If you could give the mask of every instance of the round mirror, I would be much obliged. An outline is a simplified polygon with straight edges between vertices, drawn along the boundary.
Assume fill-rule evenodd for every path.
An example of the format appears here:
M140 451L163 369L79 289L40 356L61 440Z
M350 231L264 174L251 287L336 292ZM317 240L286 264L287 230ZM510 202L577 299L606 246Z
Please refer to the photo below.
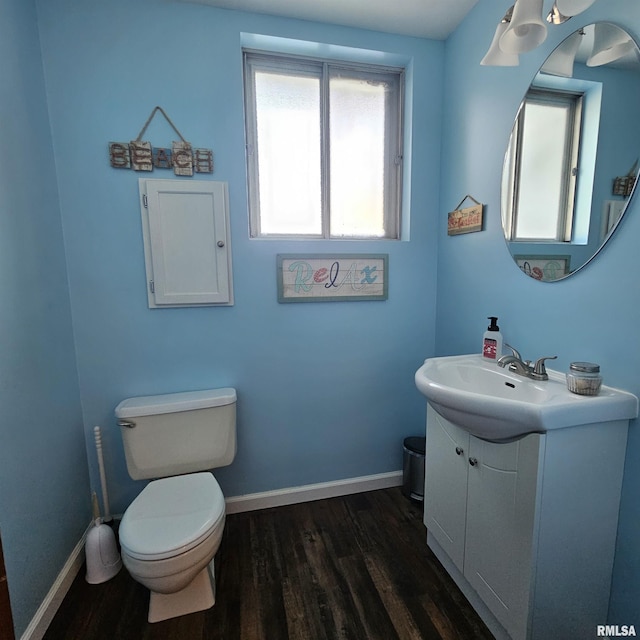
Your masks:
M586 265L600 250L615 231L633 195L638 170L640 150L640 128L637 123L640 100L640 50L631 36L621 28L608 23L599 23L581 28L566 39L552 52L536 75L519 108L506 152L502 180L501 211L505 238L516 265L528 276L546 282L563 279Z

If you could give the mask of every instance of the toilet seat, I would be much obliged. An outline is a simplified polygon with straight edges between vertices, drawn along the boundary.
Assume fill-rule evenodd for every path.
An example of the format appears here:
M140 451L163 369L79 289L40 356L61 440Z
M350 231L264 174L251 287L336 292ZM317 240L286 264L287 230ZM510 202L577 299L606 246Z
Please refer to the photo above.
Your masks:
M207 539L224 520L225 514L224 496L212 473L204 472L160 479L150 482L127 509L122 519L119 530L120 541L123 551L132 558L145 561L161 560L174 557L192 549Z

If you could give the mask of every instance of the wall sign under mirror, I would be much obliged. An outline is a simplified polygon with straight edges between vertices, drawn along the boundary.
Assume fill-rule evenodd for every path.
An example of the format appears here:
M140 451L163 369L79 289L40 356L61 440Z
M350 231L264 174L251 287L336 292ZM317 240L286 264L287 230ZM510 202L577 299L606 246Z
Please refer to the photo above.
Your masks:
M566 39L552 52L536 75L519 108L506 153L503 171L501 204L504 235L514 260L526 275L542 281L561 280L582 268L596 255L615 231L635 192L635 176L640 150L640 128L637 123L640 100L640 49L632 37L623 29L608 23L599 23L581 28ZM549 267L532 269L523 268L522 256L534 256Z

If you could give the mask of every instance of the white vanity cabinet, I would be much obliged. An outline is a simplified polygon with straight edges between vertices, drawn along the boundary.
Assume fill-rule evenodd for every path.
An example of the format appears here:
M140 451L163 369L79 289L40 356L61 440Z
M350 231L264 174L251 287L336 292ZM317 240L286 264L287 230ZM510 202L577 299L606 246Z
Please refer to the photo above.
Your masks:
M543 434L530 434L506 444L481 440L444 418L428 405L427 416L424 515L428 543L497 638L520 640L567 640L595 637L597 624L606 624L628 424L626 420L556 430Z

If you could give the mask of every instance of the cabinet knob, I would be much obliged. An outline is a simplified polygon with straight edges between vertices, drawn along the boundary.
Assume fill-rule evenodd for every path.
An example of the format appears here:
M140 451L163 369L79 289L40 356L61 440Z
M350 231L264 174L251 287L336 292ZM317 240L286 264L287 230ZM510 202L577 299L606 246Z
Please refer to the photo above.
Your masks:
M472 466L476 466L478 462L478 460L477 459L472 457L473 458L469 458L469 464Z
M457 446L456 445L455 451L458 456L462 455L464 452L464 451L461 447Z
M217 242L217 246L221 248L223 248L225 245L224 241L220 240Z

